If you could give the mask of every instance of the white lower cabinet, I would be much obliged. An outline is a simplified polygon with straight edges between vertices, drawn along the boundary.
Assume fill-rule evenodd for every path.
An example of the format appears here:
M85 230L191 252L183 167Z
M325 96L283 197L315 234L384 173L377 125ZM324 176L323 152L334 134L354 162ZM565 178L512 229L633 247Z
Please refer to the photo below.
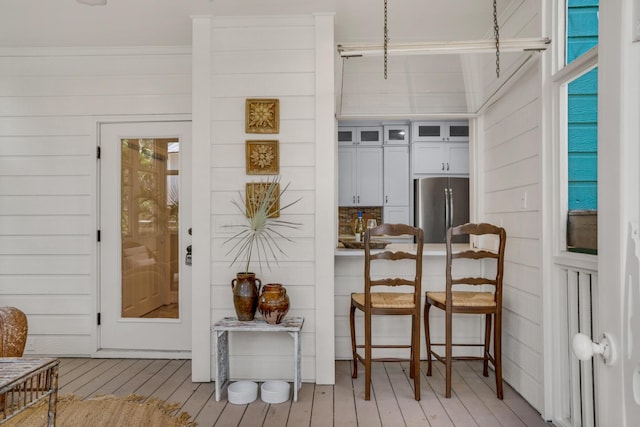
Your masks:
M355 147L339 147L339 206L382 206L383 202L383 152L382 147L364 146Z
M393 224L410 224L410 215L409 206L385 206L383 209L383 222Z

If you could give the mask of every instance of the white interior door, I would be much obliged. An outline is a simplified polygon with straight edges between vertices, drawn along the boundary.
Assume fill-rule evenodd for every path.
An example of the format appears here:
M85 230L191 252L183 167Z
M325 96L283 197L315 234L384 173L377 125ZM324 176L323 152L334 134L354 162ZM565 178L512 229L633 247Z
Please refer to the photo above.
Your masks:
M187 249L190 245L191 197L190 173L181 173L190 170L191 122L137 122L100 124L100 231L100 350L191 351L191 267L185 264Z
M637 77L640 71L640 44L632 42L632 31L638 23L631 19L634 8L640 7L638 0L599 1L598 98L598 265L601 292L597 300L599 327L599 333L609 333L617 350L617 359L610 364L597 363L597 376L598 426L636 427L640 424L640 241L638 225L640 221L640 173L637 165L640 160L638 115L640 111L640 81Z

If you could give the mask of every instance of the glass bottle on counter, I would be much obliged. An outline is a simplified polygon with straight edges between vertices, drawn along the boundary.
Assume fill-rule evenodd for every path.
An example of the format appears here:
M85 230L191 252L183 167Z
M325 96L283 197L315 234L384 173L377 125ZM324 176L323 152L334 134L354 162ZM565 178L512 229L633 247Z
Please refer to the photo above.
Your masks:
M355 232L355 242L359 242L363 241L364 237L364 233L365 229L362 216L362 212L360 210L358 213L358 217L356 221Z

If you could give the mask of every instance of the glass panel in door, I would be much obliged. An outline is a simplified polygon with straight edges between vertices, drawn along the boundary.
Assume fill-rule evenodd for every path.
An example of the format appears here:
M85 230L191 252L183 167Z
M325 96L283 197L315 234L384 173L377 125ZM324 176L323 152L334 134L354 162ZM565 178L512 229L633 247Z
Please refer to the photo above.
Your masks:
M133 139L121 139L121 237L122 244L121 261L122 268L121 295L121 318L179 318L179 235L178 231L179 197L179 151L180 144L178 138L143 138Z

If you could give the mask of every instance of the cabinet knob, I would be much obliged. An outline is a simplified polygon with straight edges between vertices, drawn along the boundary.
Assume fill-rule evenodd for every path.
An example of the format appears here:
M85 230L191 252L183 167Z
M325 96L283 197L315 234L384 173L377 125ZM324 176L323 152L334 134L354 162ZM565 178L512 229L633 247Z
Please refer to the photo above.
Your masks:
M388 195L385 195L385 203L388 203Z
M356 197L355 194L352 198L354 205L356 202Z

